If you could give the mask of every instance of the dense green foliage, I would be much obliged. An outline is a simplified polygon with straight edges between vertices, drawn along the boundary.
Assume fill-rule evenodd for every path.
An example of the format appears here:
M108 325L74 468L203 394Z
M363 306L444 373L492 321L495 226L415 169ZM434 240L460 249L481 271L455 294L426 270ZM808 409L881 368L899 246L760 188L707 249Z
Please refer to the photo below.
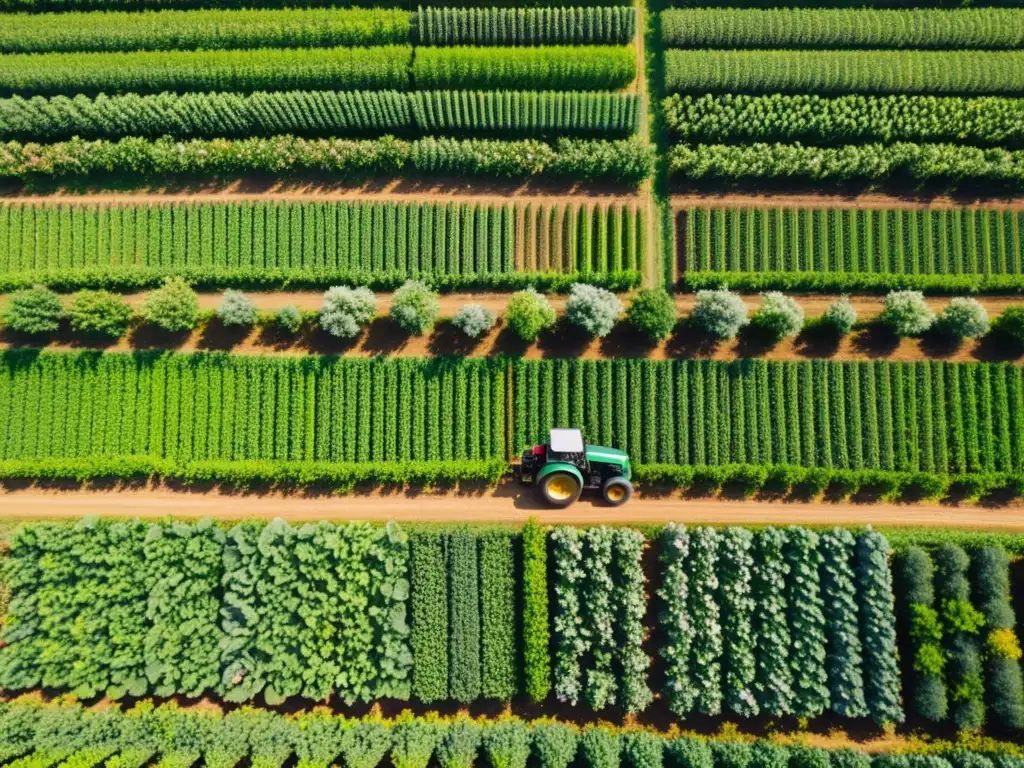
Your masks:
M111 338L118 338L126 332L134 317L134 312L123 297L105 291L83 290L74 294L68 307L67 314L72 330L85 334L95 334Z
M887 142L900 141L941 142L1019 148L1024 145L1024 99L991 96L983 97L901 95L876 96L853 94L830 97L811 94L787 94L751 95L730 94L672 95L664 100L665 119L672 132L685 140L709 142L734 141L799 141L812 144L833 144L853 142Z
M672 296L663 289L643 289L636 294L631 301L627 310L627 318L630 324L639 332L652 341L656 341L666 338L676 326L677 318L677 310Z
M451 533L447 543L449 600L451 620L449 639L449 694L452 699L466 704L480 697L482 691L481 658L481 631L479 567L477 534L464 527Z
M892 725L905 721L897 656L893 580L888 560L889 544L883 535L874 531L869 531L858 537L855 551L854 568L859 596L861 638L863 642L864 668L864 692L868 715L879 725Z
M897 580L897 609L902 619L909 644L909 660L913 670L907 709L921 718L934 722L944 721L948 712L948 697L944 671L946 660L942 646L943 628L939 613L936 608L933 584L934 565L928 552L921 547L913 546L898 555L895 565Z
M142 316L147 323L168 332L177 333L191 330L197 325L199 318L199 304L197 294L181 276L166 277L162 285L148 295L142 308Z
M13 293L4 303L0 314L4 327L19 333L30 334L52 333L58 329L64 312L59 296L50 289L40 285L36 285Z
M954 276L965 285L986 286L991 279L1002 289L1016 282L1024 287L1024 252L1019 248L1024 236L1024 214L1006 210L966 208L920 210L829 208L689 208L682 216L683 237L680 244L687 267L687 280L740 275L762 286L797 287L793 282L822 287L943 287L943 278Z
M822 48L920 49L939 48L961 49L1018 48L1024 43L1024 19L1017 11L1005 9L951 10L925 9L888 10L846 9L797 9L784 7L771 9L710 8L666 11L660 15L665 45L676 48L752 48L761 49Z
M520 666L517 640L519 607L516 597L516 563L513 538L509 534L496 532L483 535L480 541L480 582L482 674L481 692L484 697L508 701L518 692L517 682Z
M57 20L50 16L23 13L4 15L5 24L0 33L0 52L7 53L271 48L366 46L409 43L411 28L409 14L400 10L383 8L367 9L309 8L280 10L233 10L209 9L190 11L167 10L138 13L117 12L69 13Z
M279 91L246 93L178 93L62 96L0 99L0 137L24 141L63 140L76 136L85 139L117 139L127 136L193 138L238 138L292 134L309 138L386 133L408 134L487 135L504 138L552 135L606 138L630 136L639 128L639 100L635 93L560 91L335 91Z
M419 89L503 89L614 90L625 87L635 78L637 69L635 50L631 47L605 46L552 46L516 48L455 46L451 47L418 47L412 64L413 85Z
M534 702L543 702L551 690L551 670L549 618L547 537L545 528L536 519L532 518L527 521L522 530L522 640L523 674L525 691Z
M429 703L447 699L449 670L448 656L449 618L446 559L443 534L432 532L416 532L411 535L411 616L412 621L411 644L414 660L412 684L412 694L421 701Z
M32 285L38 282L65 288L80 285L123 289L158 284L162 275L177 274L204 285L286 284L334 285L345 282L389 286L417 277L440 287L521 285L534 272L542 288L551 282L606 280L629 285L627 274L640 271L643 222L642 209L612 204L480 203L231 201L227 202L93 205L0 205L0 288Z
M11 54L0 58L0 95L9 96L91 94L117 92L156 93L167 90L181 92L201 90L256 91L263 89L336 89L341 90L407 88L411 46L381 46L369 48L273 49L174 51L141 51L118 53L91 53Z
M439 46L456 45L570 45L627 44L633 40L636 28L636 9L628 6L606 7L571 7L516 8L498 7L418 7L414 17L418 44Z

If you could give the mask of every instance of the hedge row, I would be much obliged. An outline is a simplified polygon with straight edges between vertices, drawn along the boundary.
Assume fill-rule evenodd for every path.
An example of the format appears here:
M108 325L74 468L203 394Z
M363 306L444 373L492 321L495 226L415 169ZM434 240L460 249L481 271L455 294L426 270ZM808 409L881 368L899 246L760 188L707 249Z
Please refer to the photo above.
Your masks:
M665 55L665 87L667 92L796 93L846 94L851 93L997 94L1018 95L1024 88L1024 51L854 51L668 50Z
M926 9L886 10L850 9L806 9L780 8L767 10L731 8L727 9L706 8L664 11L661 15L663 39L667 46L679 48L833 49L856 48L887 49L1016 49L1024 45L1024 19L1017 11L1002 9L942 10Z
M180 175L223 175L321 173L359 178L405 174L523 178L542 175L580 179L603 179L636 185L650 174L653 164L652 149L635 140L609 141L561 139L552 144L531 140L509 141L441 139L426 138L407 142L388 136L373 140L309 140L286 136L267 138L178 142L166 136L152 141L127 137L116 142L75 140L44 145L9 142L0 146L0 178L34 179L84 177L101 174L147 178Z
M131 94L89 97L85 95L0 99L0 138L49 142L76 137L87 139L115 139L127 136L191 138L239 138L293 134L309 138L388 133L406 135L489 135L501 138L550 135L610 137L631 135L638 130L639 102L635 93L541 91L431 91L406 93L390 91L288 91L251 93Z
M934 142L1015 148L1024 147L1024 98L903 95L875 96L854 94L829 97L810 94L747 95L743 94L705 94L697 96L675 94L665 99L663 105L668 126L674 134L688 141L731 142L788 140L816 144L836 144L862 142Z

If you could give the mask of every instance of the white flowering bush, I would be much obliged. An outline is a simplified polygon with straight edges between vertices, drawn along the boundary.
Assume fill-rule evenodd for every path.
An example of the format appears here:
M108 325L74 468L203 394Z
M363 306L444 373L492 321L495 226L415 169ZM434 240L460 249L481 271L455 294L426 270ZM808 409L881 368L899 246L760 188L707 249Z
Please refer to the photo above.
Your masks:
M722 629L717 598L718 586L719 537L716 529L709 527L694 528L690 538L691 552L690 566L691 584L689 608L694 627L692 662L696 673L694 680L696 691L694 702L695 709L702 713L712 715L720 714L722 706L721 671L723 648Z
M571 286L570 293L565 309L565 316L568 321L593 336L602 338L608 335L614 327L624 308L622 302L609 290L592 285L577 283Z
M375 295L369 288L363 287L353 288L345 286L331 287L325 293L319 320L320 326L328 333L334 336L344 338L352 338L359 335L363 327L374 317L376 306Z
M571 526L561 526L553 529L551 535L553 550L554 590L554 633L555 637L554 686L556 697L561 701L574 705L578 703L582 688L581 659L588 645L581 631L583 621L579 594L579 590L586 575L583 569L583 543L577 529Z
M257 311L254 301L240 291L228 289L224 294L222 301L216 312L217 316L224 326L252 326L257 320Z
M647 672L650 661L642 646L644 637L644 620L647 604L644 592L644 574L641 561L645 537L639 532L629 528L614 529L615 539L613 562L616 583L613 599L618 627L616 635L616 648L618 667L621 671L618 704L626 713L635 713L645 710L654 698L647 681Z
M585 610L584 633L592 662L591 668L587 670L585 690L587 702L592 709L600 710L616 702L616 679L613 667L616 645L614 630L615 614L619 607L613 606L612 599L615 586L611 576L612 553L614 537L614 530L605 526L588 528L584 534L586 556L584 564L585 577L583 606Z
M725 289L703 290L697 293L695 305L691 313L691 321L699 329L719 339L726 340L734 338L749 321L746 304L740 296Z
M907 290L903 291L892 291L885 298L882 312L879 316L879 321L890 328L897 335L902 337L917 336L928 330L934 322L935 316L924 300L923 294L919 291Z
M821 318L821 324L825 327L830 329L840 336L844 336L850 333L857 321L857 312L845 294L827 307Z
M389 315L403 330L414 335L423 335L432 329L440 310L438 295L422 282L414 280L408 280L394 292L389 309Z
M861 637L863 642L863 654L865 699L869 716L880 725L901 723L904 719L901 698L901 687L897 655L893 583L888 561L889 543L883 535L869 530L857 538L855 553L855 570L859 596Z
M762 301L760 306L753 316L752 322L773 339L778 341L787 336L795 336L802 330L804 323L804 312L800 305L791 297L777 291L762 293Z
M489 331L494 327L496 320L494 313L479 304L471 303L463 306L452 319L452 325L458 329L468 337L474 339L478 338L485 333Z
M660 617L660 623L666 639L658 651L665 663L665 688L663 692L670 710L679 717L684 717L693 710L696 694L693 678L697 673L691 674L690 657L695 631L689 612L689 579L687 570L690 547L688 529L682 524L670 523L663 529L661 559L663 564L662 585L658 593L665 607Z
M990 325L988 313L978 300L968 297L955 297L944 307L937 320L937 326L944 334L957 339L981 337L987 333Z
M862 649L858 624L858 595L852 563L856 541L850 532L840 527L821 534L819 549L822 557L821 582L828 653L826 660L830 692L831 709L840 716L855 718L864 717L867 713L864 695Z
M760 710L775 716L783 716L792 713L793 703L792 672L789 658L791 643L786 601L786 584L789 568L783 553L786 541L786 532L777 528L765 528L757 532L755 540L755 565L752 586L752 593L755 605L753 621L756 632L756 671L754 689Z
M721 597L721 621L723 640L725 706L737 714L748 717L758 714L759 709L753 690L756 672L755 655L755 639L752 624L754 605L752 595L753 535L747 528L729 527L720 536L719 566Z
M802 717L816 717L823 713L830 703L825 663L826 644L819 572L821 559L818 549L819 535L808 529L794 526L787 529L787 543L785 555L790 572L787 584L787 600L789 611L792 651L790 660L793 680L794 700L793 713Z

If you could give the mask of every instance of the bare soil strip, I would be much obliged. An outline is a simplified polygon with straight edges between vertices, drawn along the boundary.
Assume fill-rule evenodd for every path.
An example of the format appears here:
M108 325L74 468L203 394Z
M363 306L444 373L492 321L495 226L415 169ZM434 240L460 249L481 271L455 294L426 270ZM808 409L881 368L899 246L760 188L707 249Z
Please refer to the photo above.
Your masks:
M1024 532L1024 511L1018 506L995 508L965 506L775 502L673 498L635 498L624 507L610 507L587 497L566 510L549 509L539 504L530 491L510 481L484 493L438 495L401 493L311 497L275 494L266 495L181 492L165 489L65 492L33 489L0 493L0 518L71 518L90 515L124 517L245 518L398 520L402 521L522 523L532 515L549 524L572 523L587 524L612 523L655 524L673 521L692 523L747 524L858 525L955 527Z
M804 194L781 194L770 193L757 195L732 193L715 194L708 193L700 195L672 195L672 207L674 211L700 206L761 207L848 208L867 209L881 208L892 209L939 209L960 207L1005 210L1024 210L1024 198L995 198L983 200L959 199L948 196L917 197L909 196L894 196L881 193L863 193L854 195Z

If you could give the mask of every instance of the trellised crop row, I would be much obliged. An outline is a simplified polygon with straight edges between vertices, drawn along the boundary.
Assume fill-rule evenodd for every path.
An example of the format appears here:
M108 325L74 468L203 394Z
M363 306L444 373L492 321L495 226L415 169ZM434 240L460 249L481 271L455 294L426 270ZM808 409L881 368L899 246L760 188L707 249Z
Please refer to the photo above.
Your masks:
M811 94L781 94L759 95L735 94L705 94L698 96L674 94L663 101L668 128L682 139L695 142L799 141L812 144L835 144L865 142L933 142L1014 148L1024 147L1024 99L992 96L980 97L906 95L877 96L853 94L830 97Z
M505 278L513 282L528 273L601 278L640 272L645 232L643 210L622 205L523 203L286 202L239 202L106 205L0 205L0 286L38 284L125 286L157 283L165 275L181 274L206 283L225 284L252 279L264 284L275 281L327 285L346 282L395 284L411 276L444 285L500 284Z
M615 7L514 8L492 7L419 7L414 17L417 40L421 45L567 45L626 44L632 41L636 32L636 8L619 6Z
M983 209L904 210L761 208L691 208L681 215L682 232L681 247L688 282L711 279L713 274L735 288L747 276L762 286L790 287L803 281L812 286L844 288L865 276L865 284L876 278L880 287L891 279L910 286L941 287L945 277L967 277L972 285L993 282L993 287L1024 283L1024 213Z
M1024 18L1014 10L992 8L963 10L914 9L894 10L798 8L752 9L730 8L667 10L661 14L663 37L666 46L680 48L780 48L841 49L845 48L902 49L1018 49L1024 42Z

